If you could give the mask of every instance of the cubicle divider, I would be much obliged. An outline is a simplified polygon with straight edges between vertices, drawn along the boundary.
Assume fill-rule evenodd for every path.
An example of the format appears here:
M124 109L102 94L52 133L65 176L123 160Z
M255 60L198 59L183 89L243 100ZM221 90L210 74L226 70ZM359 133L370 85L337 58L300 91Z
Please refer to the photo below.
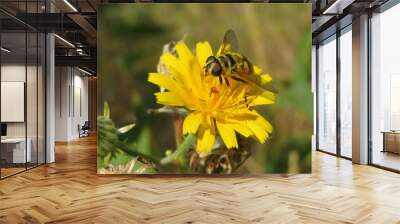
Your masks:
M32 27L13 16L2 9L0 12L0 17L9 19L13 24L13 29L11 29L4 23L0 23L0 45L1 49L0 60L0 112L1 133L0 156L0 178L2 179L38 166L45 163L45 93L46 89L45 78L46 71L45 67L46 53L45 47L46 43L45 33ZM36 13L43 10L41 1L28 2L20 1L19 6L23 12Z

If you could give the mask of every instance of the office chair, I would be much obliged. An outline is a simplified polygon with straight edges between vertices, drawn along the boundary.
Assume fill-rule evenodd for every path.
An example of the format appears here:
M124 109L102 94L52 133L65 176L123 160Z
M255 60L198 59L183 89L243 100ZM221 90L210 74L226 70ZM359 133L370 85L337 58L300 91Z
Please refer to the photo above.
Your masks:
M84 137L90 136L89 135L90 126L89 121L85 121L85 122L80 128L80 125L78 125L79 134L79 138Z

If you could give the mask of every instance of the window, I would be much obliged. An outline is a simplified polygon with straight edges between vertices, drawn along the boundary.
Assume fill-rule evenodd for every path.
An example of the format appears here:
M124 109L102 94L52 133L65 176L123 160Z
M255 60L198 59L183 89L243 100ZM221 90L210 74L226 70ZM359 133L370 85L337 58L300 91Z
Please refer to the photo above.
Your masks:
M375 14L371 19L371 38L372 44L371 53L371 64L372 68L371 75L371 116L371 130L372 150L371 156L373 164L393 169L400 170L400 82L400 65L399 61L400 43L400 33L398 30L398 23L400 20L400 5L397 5L379 14Z
M349 26L341 31L340 42L340 152L341 156L352 158L352 33L351 26Z
M318 115L318 149L324 151L332 153L336 153L336 75L337 77L336 68L336 36L333 36L318 46L318 52Z

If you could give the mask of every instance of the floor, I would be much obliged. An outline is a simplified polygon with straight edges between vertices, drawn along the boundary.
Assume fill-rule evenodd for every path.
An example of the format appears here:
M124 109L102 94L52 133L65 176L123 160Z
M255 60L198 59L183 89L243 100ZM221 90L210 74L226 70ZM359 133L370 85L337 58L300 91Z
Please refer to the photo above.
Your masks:
M373 154L373 163L379 165L393 169L398 170L400 170L400 155L398 154L393 153L389 152L381 152L380 150L376 150Z
M25 165L23 164L21 165L18 166L20 167L13 167L1 168L1 178L4 178L15 174L18 173L25 171L27 169L30 169L35 167L36 166L38 165L34 164L27 164L27 168L25 168Z
M180 177L172 176L140 177L123 175L115 176L100 176L96 174L96 138L90 137L80 141L57 145L57 163L40 167L0 181L0 223L173 223L400 223L400 175L369 166L352 165L350 161L338 158L319 152L313 153L313 174L290 175L242 176L211 178L213 177Z
M24 168L1 168L1 176L2 178L5 177L21 172L25 170L25 166Z

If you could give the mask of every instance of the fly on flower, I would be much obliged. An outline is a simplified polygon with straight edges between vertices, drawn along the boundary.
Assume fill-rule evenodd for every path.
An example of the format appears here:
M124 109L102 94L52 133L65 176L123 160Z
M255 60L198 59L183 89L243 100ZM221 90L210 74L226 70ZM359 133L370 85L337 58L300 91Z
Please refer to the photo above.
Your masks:
M167 66L167 74L155 73L149 73L148 81L161 87L166 90L155 93L157 103L167 106L186 109L188 113L183 122L182 130L183 134L195 134L197 141L194 148L201 158L210 154L215 146L215 142L221 140L227 150L240 147L236 135L239 134L246 138L253 137L261 143L265 143L272 130L272 125L260 114L255 110L255 106L273 104L275 100L275 94L262 88L257 88L245 79L239 81L233 78L237 76L241 78L238 74L251 74L257 76L260 81L260 85L271 81L271 75L263 74L261 69L251 64L242 56L234 51L234 43L226 41L220 48L215 57L210 44L206 41L197 43L195 55L182 40L176 44L177 56L167 52L161 55L160 61ZM214 75L207 75L204 68L210 67L213 71L210 60L216 60L220 68L230 72L231 83L223 86ZM228 55L235 57L232 62ZM225 38L232 34L229 30Z
M248 78L253 72L253 67L251 62L247 58L247 57L239 53L238 54L239 47L237 37L233 30L228 30L225 34L221 45L215 56L213 55L209 56L206 61L206 65L204 67L206 75L212 75L218 77L221 85L224 81L229 87L229 78L233 79L240 82L245 83L249 80Z
M229 29L225 33L222 43L219 48L216 54L208 57L206 61L206 65L204 66L205 74L214 76L218 78L221 85L224 83L228 86L230 85L229 79L232 79L241 83L249 85L253 85L253 88L262 88L261 85L264 84L261 77L254 73L259 71L260 69L256 67L255 70L252 64L247 57L238 52L239 48L238 40L236 34L233 30ZM246 103L248 102L247 93L243 96ZM269 75L268 77L263 77L268 80L270 79ZM215 92L213 89L210 93L211 94Z

